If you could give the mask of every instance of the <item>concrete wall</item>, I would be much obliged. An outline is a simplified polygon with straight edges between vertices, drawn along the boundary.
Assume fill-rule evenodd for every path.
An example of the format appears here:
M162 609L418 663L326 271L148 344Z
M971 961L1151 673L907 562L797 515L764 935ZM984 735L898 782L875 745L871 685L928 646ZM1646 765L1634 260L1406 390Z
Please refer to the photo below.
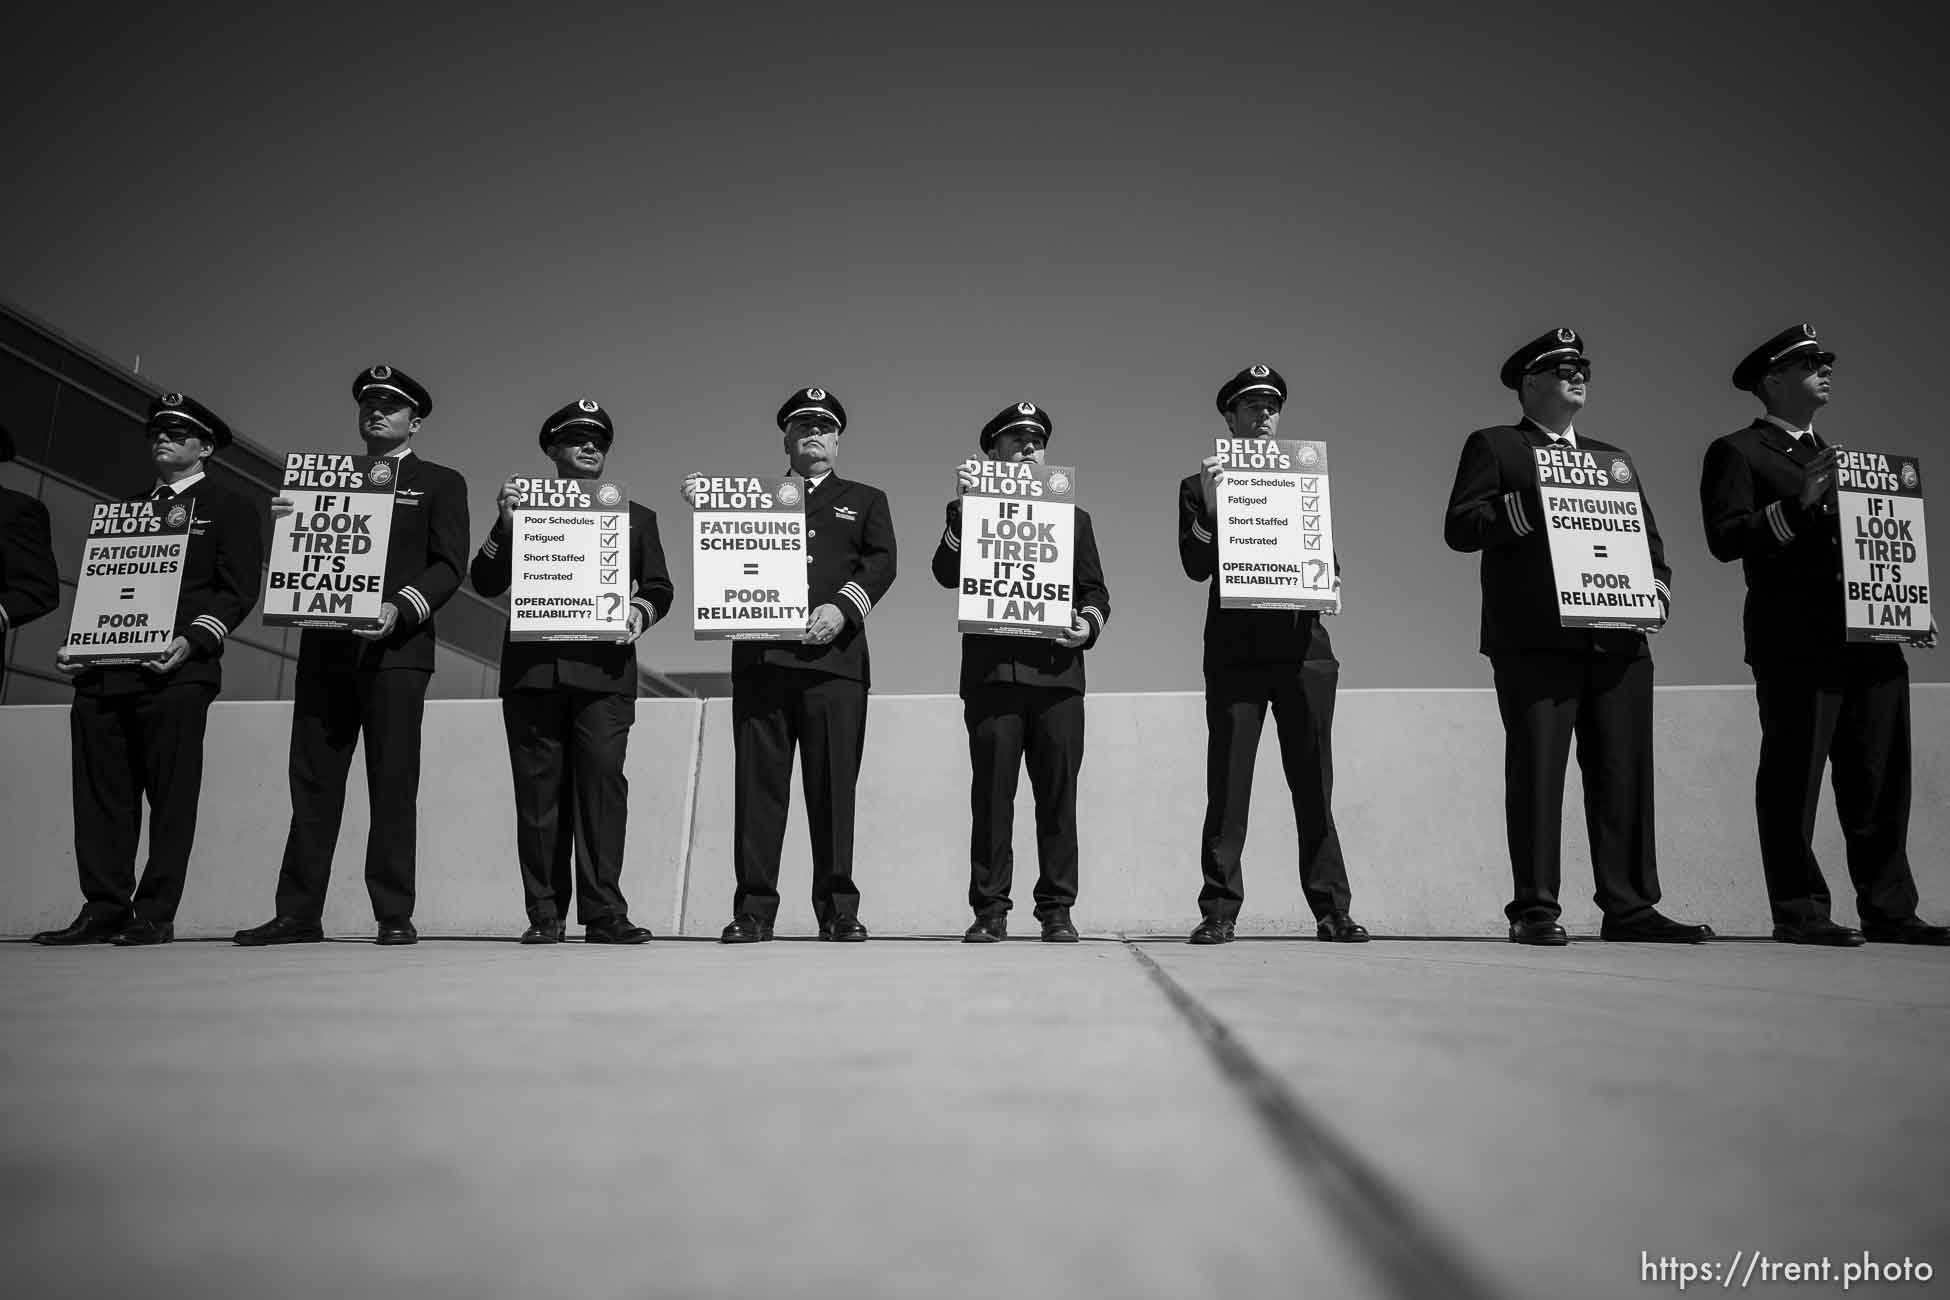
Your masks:
M1498 935L1509 884L1501 821L1501 735L1490 691L1343 691L1337 719L1337 817L1353 883L1355 915L1379 935ZM1199 695L1093 695L1083 785L1082 890L1075 919L1086 932L1179 933L1195 922L1205 739ZM857 864L863 918L876 934L953 934L966 925L967 755L959 701L942 695L874 698L859 801ZM730 912L732 784L729 700L641 700L630 748L631 823L624 883L635 919L662 934L715 935ZM1768 922L1750 809L1757 730L1751 687L1661 689L1658 700L1660 853L1667 910L1734 934L1765 934ZM509 773L497 704L489 700L428 703L421 802L419 926L430 935L514 935L524 923L514 858ZM288 703L218 703L211 716L199 842L177 928L181 937L223 934L269 918L289 807L285 781ZM9 879L0 901L0 934L19 935L69 920L76 908L66 708L0 708L0 804ZM1246 868L1245 934L1311 932L1295 871L1293 821L1270 724L1262 742ZM1915 686L1916 777L1910 846L1927 917L1950 920L1950 685ZM326 920L328 932L359 935L372 929L361 869L366 822L362 771L356 762ZM1575 932L1596 928L1574 762L1566 794L1565 923ZM811 933L805 820L795 792L782 875L780 934ZM1025 777L1018 805L1018 928L1033 931L1034 827ZM1816 840L1843 921L1855 916L1839 839L1826 801Z

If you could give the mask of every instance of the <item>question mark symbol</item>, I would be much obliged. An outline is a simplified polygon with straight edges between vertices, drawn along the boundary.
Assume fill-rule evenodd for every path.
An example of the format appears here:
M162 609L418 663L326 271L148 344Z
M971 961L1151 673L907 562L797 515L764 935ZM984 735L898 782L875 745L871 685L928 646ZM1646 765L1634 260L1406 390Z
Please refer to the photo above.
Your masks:
M1327 565L1325 561L1320 559L1309 559L1304 562L1309 571L1307 582L1308 589L1319 590L1323 589L1328 585L1326 581Z
M603 598L609 602L609 607L601 617L601 621L608 622L616 621L622 604L622 597L614 592L602 592Z

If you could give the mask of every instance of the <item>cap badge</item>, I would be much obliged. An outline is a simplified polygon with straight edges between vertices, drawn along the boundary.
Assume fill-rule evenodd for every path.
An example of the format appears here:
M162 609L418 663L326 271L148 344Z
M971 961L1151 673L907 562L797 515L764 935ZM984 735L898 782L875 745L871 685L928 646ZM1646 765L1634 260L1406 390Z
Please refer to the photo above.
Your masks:
M380 364L372 367L368 373L374 381L386 381L392 378L392 368L388 365Z
M1815 328L1810 324L1805 322L1801 324L1800 329L1805 338L1812 340L1817 338L1817 334Z
M162 406L169 408L175 408L183 405L184 397L181 393L165 393L161 398Z
M827 393L821 388L814 387L806 390L806 399L815 402L824 402L827 398Z
M1024 401L1018 403L1016 409L1019 414L1026 416L1032 416L1037 413L1037 409L1032 402Z
M777 496L780 503L788 507L799 505L802 495L801 490L796 482L788 480L781 483L777 492Z
M1248 372L1251 377L1259 379L1263 379L1268 377L1270 373L1269 367L1263 364L1255 364L1250 367Z
M595 413L600 409L598 403L592 399L584 398L580 398L577 403L578 408L583 411L589 413Z
M1570 344L1574 342L1576 338L1575 331L1568 327L1559 327L1554 335L1559 343Z
M1628 462L1621 458L1613 460L1610 464L1609 471L1613 480L1621 484L1630 484L1633 480L1633 472Z
M368 479L371 484L378 487L384 487L390 484L394 478L392 466L388 461L381 459L374 462L368 473Z

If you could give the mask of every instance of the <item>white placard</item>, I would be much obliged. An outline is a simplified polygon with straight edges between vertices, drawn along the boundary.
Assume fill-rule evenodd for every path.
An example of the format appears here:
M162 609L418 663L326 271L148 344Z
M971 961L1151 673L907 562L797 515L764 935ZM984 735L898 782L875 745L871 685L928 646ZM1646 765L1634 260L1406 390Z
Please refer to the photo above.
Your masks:
M1564 446L1534 449L1546 531L1551 556L1561 627L1643 629L1658 626L1662 620L1645 523L1646 514L1635 468L1624 453Z
M1843 565L1846 636L1849 641L1921 644L1927 641L1932 624L1925 512L1919 461L1914 457L1847 449L1839 451L1836 496Z
M693 635L695 640L799 640L805 632L808 618L807 538L805 516L806 481L796 475L779 478L729 475L705 477L693 511Z
M172 642L193 514L192 501L95 503L80 568L64 655L71 660L102 666L144 664L165 657Z
M628 639L631 543L627 492L619 481L516 477L512 480L522 497L513 512L509 636L511 641L624 641Z
M1057 638L1069 633L1073 619L1074 589L1076 469L1035 463L973 461L979 479L976 488L961 493L959 628L960 632Z
M1219 438L1215 447L1226 468L1216 493L1219 600L1223 609L1339 611L1340 598L1335 582L1332 512L1326 446L1320 441Z
M295 503L293 512L273 518L262 618L267 627L365 629L378 626L386 596L384 581L393 515L397 462L391 459L336 453L289 453L285 460L279 493Z

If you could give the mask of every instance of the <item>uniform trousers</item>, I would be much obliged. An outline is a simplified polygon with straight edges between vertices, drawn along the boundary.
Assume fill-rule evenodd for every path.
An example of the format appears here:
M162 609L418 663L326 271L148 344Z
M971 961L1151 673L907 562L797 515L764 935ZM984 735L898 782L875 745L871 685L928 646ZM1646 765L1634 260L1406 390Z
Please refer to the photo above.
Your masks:
M565 689L515 690L501 699L513 778L517 851L527 914L533 923L553 923L565 918L573 896L580 924L627 914L627 904L619 885L626 834L629 784L623 768L635 709L632 696Z
M411 668L357 671L300 672L296 683L289 762L292 817L277 889L277 914L317 922L324 909L353 753L363 734L371 816L365 859L365 880L375 917L380 921L409 920L415 906L418 792L424 703L431 673Z
M1019 775L1026 761L1034 798L1039 874L1033 895L1038 920L1067 916L1076 899L1078 884L1077 786L1084 750L1085 700L1081 692L998 682L976 688L963 703L971 766L970 908L979 916L1004 915L1010 908L1013 877L1013 824Z
M1581 774L1597 905L1608 918L1629 922L1639 918L1660 899L1654 831L1653 706L1653 659L1601 653L1536 651L1492 655L1493 677L1505 734L1504 774L1506 831L1513 878L1513 897L1505 912L1511 920L1554 919L1561 914L1561 828L1566 767L1574 739Z
M1266 711L1272 708L1298 835L1299 874L1304 897L1316 918L1350 909L1351 893L1332 811L1332 726L1337 690L1338 664L1330 659L1296 664L1250 665L1207 669L1205 682L1207 805L1201 835L1202 886L1198 902L1204 917L1235 921L1243 901L1242 854L1246 839L1255 763Z
M778 874L788 809L790 777L795 747L799 755L812 858L812 901L816 919L823 925L837 918L857 918L858 892L852 878L855 823L855 789L865 736L868 688L862 681L806 670L759 664L736 673L732 684L735 764L735 913L748 914L770 925L779 910Z
M1824 764L1832 764L1831 777L1849 872L1863 925L1897 924L1915 917L1918 895L1906 849L1911 797L1910 685L1905 662L1889 646L1848 647L1840 659L1824 664L1770 665L1754 669L1762 735L1756 785L1756 807L1762 863L1775 923L1829 918L1830 893L1811 846Z
M78 873L86 914L102 920L134 916L161 924L173 921L184 887L197 826L207 712L218 691L214 683L171 683L127 694L76 694L70 713L73 812ZM135 872L145 796L150 808L149 854L139 884Z

